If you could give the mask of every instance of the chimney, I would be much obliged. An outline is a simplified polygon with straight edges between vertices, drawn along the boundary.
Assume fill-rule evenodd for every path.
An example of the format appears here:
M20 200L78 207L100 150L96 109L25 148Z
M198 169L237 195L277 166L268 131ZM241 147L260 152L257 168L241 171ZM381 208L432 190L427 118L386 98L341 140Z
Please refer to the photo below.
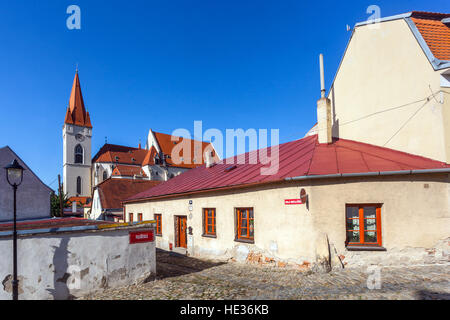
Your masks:
M317 123L318 139L319 143L325 143L329 144L332 143L332 137L331 114L331 103L329 99L325 97L325 86L324 75L323 56L324 55L320 54L320 71L321 93L321 98L317 102L317 119L318 125Z
M207 168L211 167L213 165L213 161L211 153L211 151L207 150L204 153L204 159L206 167Z

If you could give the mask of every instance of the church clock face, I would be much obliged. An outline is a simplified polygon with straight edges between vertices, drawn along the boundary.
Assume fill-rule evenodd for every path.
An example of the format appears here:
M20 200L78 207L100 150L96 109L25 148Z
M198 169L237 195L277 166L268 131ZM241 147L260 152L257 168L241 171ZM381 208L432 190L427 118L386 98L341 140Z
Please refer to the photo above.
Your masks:
M80 142L84 141L85 138L84 135L80 134L76 134L75 139L76 137L76 140Z

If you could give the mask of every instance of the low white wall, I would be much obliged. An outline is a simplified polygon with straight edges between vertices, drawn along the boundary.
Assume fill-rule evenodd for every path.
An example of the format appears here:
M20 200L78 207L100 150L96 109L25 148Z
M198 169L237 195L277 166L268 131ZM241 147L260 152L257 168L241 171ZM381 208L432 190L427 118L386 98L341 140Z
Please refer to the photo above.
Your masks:
M128 228L103 231L51 234L27 236L18 239L18 265L19 287L19 299L68 299L73 296L77 297L103 288L121 286L134 283L156 273L155 242L129 244L129 232L147 230L152 228ZM11 238L2 238L0 242L0 299L11 299L12 256L13 251Z

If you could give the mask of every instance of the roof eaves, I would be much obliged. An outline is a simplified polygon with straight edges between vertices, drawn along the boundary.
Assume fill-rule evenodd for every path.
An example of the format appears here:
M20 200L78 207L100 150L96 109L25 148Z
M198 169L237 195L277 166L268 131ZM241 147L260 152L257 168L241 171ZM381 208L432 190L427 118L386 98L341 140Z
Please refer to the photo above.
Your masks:
M408 18L412 15L412 12L402 14L386 17L378 19L375 20L376 23L381 22L391 21ZM355 24L355 28L361 26L362 26L375 23L374 22L374 20L365 20L367 21L360 22Z
M433 54L430 49L416 25L411 19L410 17L405 17L404 21L405 20L412 32L422 49L424 53L428 59L434 70L441 70L450 67L450 61L444 61L436 58Z
M289 177L285 178L286 181L299 180L319 179L332 178L358 177L371 176L401 175L423 174L430 173L450 173L450 167L445 168L423 169L410 170L388 171L363 172L351 173L339 173L335 174L315 175L310 175L293 177Z
M12 150L12 148L7 145L4 147L0 148L1 149L8 149L22 164L25 168L27 170L33 175L37 178L37 180L51 192L53 192L55 191L51 188L40 179L38 175L36 175L24 161Z

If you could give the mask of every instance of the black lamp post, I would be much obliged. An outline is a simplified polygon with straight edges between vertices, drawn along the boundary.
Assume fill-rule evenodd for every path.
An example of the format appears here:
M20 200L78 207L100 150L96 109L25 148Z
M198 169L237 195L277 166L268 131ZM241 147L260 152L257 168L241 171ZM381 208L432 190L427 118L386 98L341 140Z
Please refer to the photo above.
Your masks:
M18 291L17 268L17 240L16 217L16 195L17 187L22 183L23 177L23 171L24 169L15 158L11 164L5 167L6 171L6 177L9 184L13 187L14 193L14 209L13 214L14 212L13 243L13 271L12 292L12 296L13 300L18 300Z

